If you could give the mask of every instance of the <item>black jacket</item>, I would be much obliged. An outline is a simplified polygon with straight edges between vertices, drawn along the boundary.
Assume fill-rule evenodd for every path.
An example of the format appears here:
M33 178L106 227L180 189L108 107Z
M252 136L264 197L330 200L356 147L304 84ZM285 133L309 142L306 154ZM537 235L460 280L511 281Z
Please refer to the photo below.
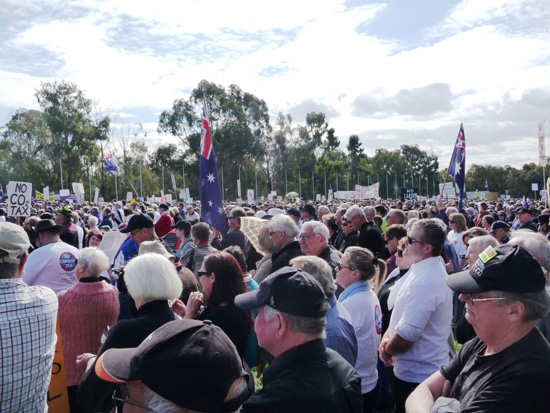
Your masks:
M282 412L289 413L296 412L305 413L309 412L316 413L363 412L363 400L361 392L360 378L354 368L337 353L330 349L326 348L322 340L318 339L307 343L295 348L284 354L265 370L263 381L263 388L248 399L243 406L242 413L257 412Z
M272 265L270 270L270 274L274 272L279 269L289 265L290 260L296 257L304 255L302 251L298 241L294 241L289 243L284 246L277 252L272 255Z

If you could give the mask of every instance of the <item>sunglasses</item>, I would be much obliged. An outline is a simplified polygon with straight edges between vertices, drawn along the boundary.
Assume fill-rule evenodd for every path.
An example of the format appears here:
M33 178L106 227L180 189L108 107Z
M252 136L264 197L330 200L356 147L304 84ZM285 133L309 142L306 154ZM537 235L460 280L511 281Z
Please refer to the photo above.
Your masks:
M199 277L202 276L209 275L209 272L207 271L200 271L199 269L198 273Z
M347 226L350 224L347 222L342 222L342 226Z
M456 222L452 221L449 221L449 224L453 224Z
M396 252L398 256L399 257L403 257L403 250L398 248L396 251Z
M339 263L337 265L338 270L343 270L341 269L346 268L352 271L354 270L351 267L343 265Z
M415 243L426 244L423 242L418 240L414 240L409 234L407 237L407 240L409 245L413 245Z

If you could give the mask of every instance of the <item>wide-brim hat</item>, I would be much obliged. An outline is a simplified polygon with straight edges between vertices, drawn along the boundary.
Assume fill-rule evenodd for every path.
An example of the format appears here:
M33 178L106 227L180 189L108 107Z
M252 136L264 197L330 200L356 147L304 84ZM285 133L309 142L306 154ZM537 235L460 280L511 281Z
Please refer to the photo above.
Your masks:
M7 222L0 222L0 263L6 263L17 264L21 261L19 257L27 251L30 245L29 237L23 228L19 225Z
M62 225L58 225L51 219L41 219L35 226L32 230L36 233L47 230L52 231L56 231L60 233L64 231L64 226Z

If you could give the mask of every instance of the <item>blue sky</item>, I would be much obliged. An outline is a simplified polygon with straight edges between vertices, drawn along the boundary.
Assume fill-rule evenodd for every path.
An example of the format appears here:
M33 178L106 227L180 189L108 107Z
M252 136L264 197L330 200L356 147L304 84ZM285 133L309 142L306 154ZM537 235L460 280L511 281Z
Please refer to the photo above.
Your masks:
M155 133L160 112L170 108L175 98L184 98L203 79L228 87L232 83L266 101L274 120L278 111L292 115L295 125L304 121L307 112L322 111L345 147L350 134L358 134L368 155L373 155L376 148L396 149L403 144L415 144L439 157L442 168L447 166L460 124L464 123L468 163L520 166L538 160L538 122L550 114L550 11L541 0L396 1L378 2L325 0L277 1L113 1L49 1L1 0L0 31L0 125L7 123L17 108L38 109L34 93L42 81L64 79L74 82L92 99L98 112L111 114L118 128L112 148L117 152L117 137L131 133L137 123L142 123L152 148L177 139Z

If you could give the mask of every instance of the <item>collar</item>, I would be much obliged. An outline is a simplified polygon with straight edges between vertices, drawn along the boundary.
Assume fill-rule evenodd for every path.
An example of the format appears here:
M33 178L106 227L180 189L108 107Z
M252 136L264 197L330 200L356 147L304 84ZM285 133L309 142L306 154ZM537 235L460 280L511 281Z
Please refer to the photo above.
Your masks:
M99 277L83 277L78 281L81 283L93 283L100 282L100 281Z
M355 282L350 285L341 293L339 298L338 301L342 303L345 299L349 298L358 293L371 290L367 280L360 280Z

